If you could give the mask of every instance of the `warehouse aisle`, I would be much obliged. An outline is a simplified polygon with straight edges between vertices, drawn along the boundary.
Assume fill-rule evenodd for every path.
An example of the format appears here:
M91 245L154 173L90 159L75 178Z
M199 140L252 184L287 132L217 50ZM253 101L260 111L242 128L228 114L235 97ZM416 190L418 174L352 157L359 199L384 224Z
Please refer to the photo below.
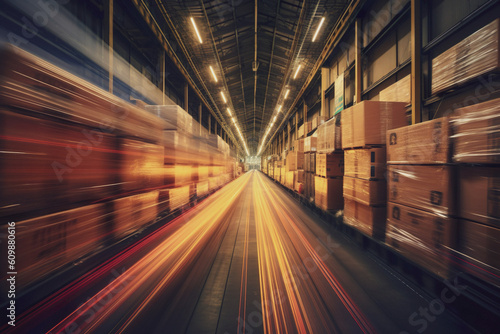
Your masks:
M427 298L419 289L406 282L341 235L337 235L312 214L299 206L289 194L260 172L253 171L246 174L224 187L174 222L155 232L148 242L142 241L102 265L101 270L116 269L121 274L97 291L90 293L99 282L99 271L90 274L83 280L61 291L42 303L46 312L35 307L19 318L16 330L59 333L93 332L202 333L394 333L424 331L431 333L469 333L465 325L442 309L437 316L431 297ZM74 300L74 308L68 308L68 300Z

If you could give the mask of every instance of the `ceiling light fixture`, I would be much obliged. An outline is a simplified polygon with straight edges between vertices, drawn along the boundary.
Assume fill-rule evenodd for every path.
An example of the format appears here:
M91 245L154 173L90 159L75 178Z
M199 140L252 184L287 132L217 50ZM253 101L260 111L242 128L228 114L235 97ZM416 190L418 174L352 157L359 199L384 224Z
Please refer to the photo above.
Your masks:
M227 107L227 111L230 117L232 117L232 114L230 109L228 108Z
M227 103L227 100L223 92L221 90L221 95L225 103Z
M197 28L196 24L193 17L190 18L195 30L195 31L201 45L203 43L199 32Z
M213 76L216 82L218 82L218 80L212 66L210 66L210 69Z
M324 22L325 18L323 16L322 18L313 37L312 42L314 42Z
M293 78L294 79L296 79L297 76L302 66L303 65L299 65L297 69Z
M282 105L279 105L278 109L278 113L281 111L282 107Z
M290 88L289 90L288 88L285 94L284 98L285 100L288 96L290 92Z

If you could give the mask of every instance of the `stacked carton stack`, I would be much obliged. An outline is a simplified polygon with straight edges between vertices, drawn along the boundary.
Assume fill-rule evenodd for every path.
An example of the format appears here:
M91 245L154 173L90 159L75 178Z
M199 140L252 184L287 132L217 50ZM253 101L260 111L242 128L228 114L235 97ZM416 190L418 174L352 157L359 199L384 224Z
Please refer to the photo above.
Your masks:
M389 200L386 239L386 243L409 259L441 277L447 277L449 273L448 251L454 244L456 229L456 220L452 218L454 214L455 203L454 196L454 168L449 163L450 150L449 137L449 121L446 117L392 130L387 132L388 155L388 196Z
M344 212L344 219L345 223L352 226L366 235L379 239L383 239L385 232L386 196L386 188L383 176L383 168L385 164L384 154L387 130L406 125L405 103L369 101L363 101L346 110L342 111L341 117L342 135L342 146L344 150L345 165L344 196L345 201Z
M315 182L315 199L316 205L324 210L341 210L343 207L343 200L342 193L344 170L344 157L341 145L341 141L340 114L330 120L319 125L317 133L316 171Z
M459 235L457 249L461 254L462 258L459 262L459 270L464 271L500 287L500 151L500 99L497 99L456 110L451 120L453 134L452 138L454 146L453 155L453 160L459 164L458 192L459 196L458 208L459 224Z
M294 150L296 154L297 164L297 169L294 173L294 179L295 181L294 190L300 194L303 190L305 179L305 162L304 143L304 139L299 139L295 141Z
M314 202L315 196L315 183L316 161L317 139L317 134L312 134L314 135L304 138L304 157L305 167L304 191L304 195L309 202Z
M192 133L194 121L190 115L180 107L176 105L151 105L146 107L147 111L167 121L163 133L164 153L164 167L163 171L164 185L170 189L160 189L159 198L159 205L162 210L170 209L174 210L188 203L191 197L195 192L194 183L200 181L198 174L198 167L193 167L193 161L197 161L198 156L198 147L197 142L193 137Z

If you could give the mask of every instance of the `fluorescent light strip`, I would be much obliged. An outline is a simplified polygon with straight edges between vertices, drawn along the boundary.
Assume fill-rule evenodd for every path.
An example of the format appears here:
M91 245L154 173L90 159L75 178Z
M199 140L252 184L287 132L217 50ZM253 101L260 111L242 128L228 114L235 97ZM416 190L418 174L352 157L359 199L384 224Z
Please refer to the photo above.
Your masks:
M290 88L289 90L288 88L285 94L284 98L285 100L288 96L290 92Z
M227 100L223 92L221 90L221 95L225 103L227 103Z
M218 82L218 80L216 76L212 66L210 66L210 69L213 76L216 82Z
M278 109L278 113L281 111L282 107L282 105L279 105Z
M303 65L299 65L296 71L293 79L296 79L297 76L302 66Z
M191 21L194 27L195 31L201 45L203 43L199 32L197 28L196 24L193 17L191 17Z
M232 114L230 109L228 108L227 107L227 111L230 117L232 117Z
M323 16L322 18L315 33L313 37L312 42L314 42L320 30L322 25L323 25L325 19Z

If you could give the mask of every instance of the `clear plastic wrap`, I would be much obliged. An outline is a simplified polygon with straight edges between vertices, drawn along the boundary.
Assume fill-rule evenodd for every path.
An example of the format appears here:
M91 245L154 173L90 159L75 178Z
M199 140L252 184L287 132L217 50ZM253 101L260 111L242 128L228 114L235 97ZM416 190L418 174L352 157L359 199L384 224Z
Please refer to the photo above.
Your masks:
M342 150L341 137L341 128L340 124L341 116L337 114L336 116L320 125L319 125L317 133L318 133L317 152L320 153L331 153L337 150Z
M306 137L304 140L304 152L316 152L317 148L317 134L316 132L310 136Z
M192 134L193 128L193 120L191 116L183 109L177 105L150 105L146 107L146 110L157 117L162 119L166 121L166 126L165 124L164 130L179 130L184 131L187 133Z
M395 102L363 101L350 108L343 110L341 115L342 137L342 145L343 149L371 146L372 145L386 145L386 131L392 129L408 125L405 110L406 103Z
M315 193L315 202L317 206L324 210L341 210L344 203L342 193L343 178L325 178L316 176L314 181Z
M16 222L15 226L16 246L16 288L20 291L28 285L42 279L62 266L90 254L98 248L104 241L103 235L109 232L109 217L103 203L79 208ZM2 254L7 254L7 224L1 224L0 229L0 245L2 249ZM5 270L0 277L5 280Z
M365 179L385 179L386 165L386 148L384 147L374 148L346 150L344 152L345 174L347 176Z
M387 215L386 243L395 249L407 258L439 276L443 278L448 278L450 273L450 251L455 245L457 229L456 221L445 215L438 215L395 203L389 203Z
M458 213L460 217L492 226L500 229L500 166L496 167L459 166L459 198Z
M499 46L499 27L500 19L496 19L441 54L436 57L432 60L432 94L436 94L446 90L463 84L473 79L482 75L496 70L500 67Z
M173 211L182 207L188 204L190 200L192 187L188 185L180 187L169 189L169 203L170 211ZM209 185L210 183L210 178L209 180ZM214 189L216 188L214 185Z
M386 207L378 207L370 206L348 199L344 199L344 223L351 226L361 232L376 239L383 240L385 234L386 218Z
M130 137L142 138L151 141L158 141L161 137L161 129L166 126L163 121L158 119L142 109L122 100L116 96L73 75L43 60L15 47L9 47L2 50L2 68L0 86L0 104L22 110L36 116L43 115L102 130Z
M407 75L407 76L401 79L380 92L379 95L379 101L398 102L403 102L407 104L411 102L411 75Z
M495 285L500 288L500 229L493 227L466 220L459 220L459 239L457 248L458 256L455 260L459 265L459 269Z
M388 200L392 202L405 205L438 214L445 215L453 215L455 212L455 182L453 182L454 166L440 165L431 165L427 166L413 165L388 165Z
M387 131L387 163L394 164L442 164L450 162L450 155L451 151L449 118L445 117Z
M456 162L473 163L500 164L500 99L496 99L486 102L458 109L454 111L451 121L453 132L452 138L454 146L453 159Z
M348 177L344 177L343 192L344 197L361 203L367 205L386 205L387 201L387 185L385 180L368 180L356 178Z

